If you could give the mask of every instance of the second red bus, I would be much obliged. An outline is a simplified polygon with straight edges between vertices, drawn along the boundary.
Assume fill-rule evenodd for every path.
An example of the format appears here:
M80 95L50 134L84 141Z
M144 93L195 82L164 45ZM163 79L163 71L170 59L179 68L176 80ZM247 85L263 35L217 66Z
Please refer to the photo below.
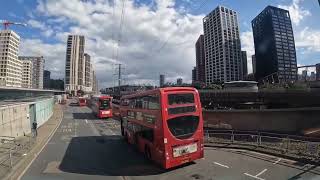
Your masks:
M91 109L94 114L99 118L112 118L112 110L111 103L112 97L110 96L106 96L102 95L104 96L94 96L90 99L90 103L88 105Z
M86 106L86 102L87 103L85 98L83 97L78 97L78 102L77 102L79 106Z

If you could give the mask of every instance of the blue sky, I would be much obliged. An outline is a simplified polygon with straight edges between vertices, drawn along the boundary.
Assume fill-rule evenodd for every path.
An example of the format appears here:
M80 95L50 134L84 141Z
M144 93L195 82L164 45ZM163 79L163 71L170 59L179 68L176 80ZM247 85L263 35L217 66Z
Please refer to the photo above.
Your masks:
M75 0L13 0L6 1L6 5L0 7L0 19L28 23L27 27L12 26L11 29L15 31L21 36L20 55L43 55L46 59L46 69L51 70L54 78L64 78L65 48L66 37L69 33L86 35L86 51L92 56L92 60L96 69L101 86L112 86L114 79L114 63L124 63L124 75L126 83L135 84L144 83L157 84L159 73L167 74L167 81L173 81L180 76L186 81L190 81L192 68L195 64L194 44L202 30L202 17L219 5L226 6L238 12L242 49L247 50L249 55L253 54L253 48L251 20L268 5L280 7L290 11L295 36L298 64L312 64L319 63L320 43L320 25L319 21L320 13L320 7L317 0L219 0L136 0L126 0L125 5L123 26L120 31L122 4L121 0L116 1L114 15L112 4L107 0L85 0L81 1ZM251 60L249 56L249 71L251 71ZM116 44L120 36L120 43ZM114 54L119 51L118 57Z

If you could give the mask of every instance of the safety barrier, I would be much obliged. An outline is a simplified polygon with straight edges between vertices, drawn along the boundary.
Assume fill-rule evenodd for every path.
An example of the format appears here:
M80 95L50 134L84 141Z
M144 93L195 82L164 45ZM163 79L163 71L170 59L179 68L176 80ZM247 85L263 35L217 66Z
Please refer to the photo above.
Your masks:
M222 130L205 130L205 143L226 144L240 145L244 146L259 147L267 150L271 150L279 153L297 156L307 158L318 159L320 154L320 139L301 136L297 136L285 134L280 134L263 132L249 131Z

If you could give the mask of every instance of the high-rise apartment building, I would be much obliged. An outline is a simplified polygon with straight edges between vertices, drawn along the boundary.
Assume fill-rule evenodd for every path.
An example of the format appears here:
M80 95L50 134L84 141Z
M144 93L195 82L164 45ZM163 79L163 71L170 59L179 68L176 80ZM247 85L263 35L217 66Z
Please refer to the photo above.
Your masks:
M206 16L203 20L204 37L205 57L205 72L206 84L209 84L219 82L224 82L240 80L242 79L241 66L241 49L239 33L239 29L237 12L225 7L219 6Z
M85 69L84 54L84 50L85 40L84 36L76 35L69 35L67 41L66 57L65 74L65 89L67 93L72 93L74 96L78 90L84 90L85 80Z
M256 67L256 71L255 76L258 81L269 79L268 77L272 78L272 81L280 82L284 82L295 81L297 78L297 66L296 53L293 32L290 17L289 11L275 7L271 6L267 6L259 15L252 20L252 25L254 40L255 47Z
M160 87L164 87L165 81L165 75L161 74L160 76L160 80L159 83Z
M22 63L18 58L18 52L20 41L20 36L13 31L11 30L1 30L0 33L0 85L4 86L21 87L22 81Z
M32 61L33 65L32 78L32 88L37 89L43 89L43 79L44 65L45 61L43 56L19 56L19 59L23 61L28 60Z
M247 52L245 51L241 51L241 56L242 66L241 68L243 79L246 75L247 77L248 72L247 63Z
M195 79L196 81L205 82L205 54L204 39L204 35L200 35L195 45L196 53L196 74Z
M92 90L91 83L91 66L92 66L91 64L90 55L86 53L84 54L85 64L85 86L88 88L86 89L91 88L90 92Z
M320 81L320 63L316 64L316 80L319 81Z
M183 83L183 79L182 78L178 78L177 81L177 85L181 86Z
M28 60L26 60L21 63L23 63L22 74L22 85L20 85L24 88L32 88L32 79L33 65L32 61Z
M92 70L92 91L96 93L98 92L98 83L96 78L96 74L94 70Z
M197 73L197 69L195 66L192 70L192 83L194 83L198 80L196 79Z
M47 70L44 70L43 81L43 88L46 89L50 89L50 82L51 76L51 72Z
M254 75L256 72L256 59L255 55L252 55L252 69Z

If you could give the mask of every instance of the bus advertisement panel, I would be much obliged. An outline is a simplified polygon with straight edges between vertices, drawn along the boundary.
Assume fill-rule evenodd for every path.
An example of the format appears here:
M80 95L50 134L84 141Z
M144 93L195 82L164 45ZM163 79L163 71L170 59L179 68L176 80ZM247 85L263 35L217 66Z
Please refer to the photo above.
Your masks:
M183 87L171 87L169 88L163 88L142 92L133 95L123 96L120 103L121 127L121 132L125 139L131 144L135 144L141 152L145 153L146 157L159 164L166 169L181 165L204 157L203 135L203 122L201 105L199 95L197 90L193 88Z

